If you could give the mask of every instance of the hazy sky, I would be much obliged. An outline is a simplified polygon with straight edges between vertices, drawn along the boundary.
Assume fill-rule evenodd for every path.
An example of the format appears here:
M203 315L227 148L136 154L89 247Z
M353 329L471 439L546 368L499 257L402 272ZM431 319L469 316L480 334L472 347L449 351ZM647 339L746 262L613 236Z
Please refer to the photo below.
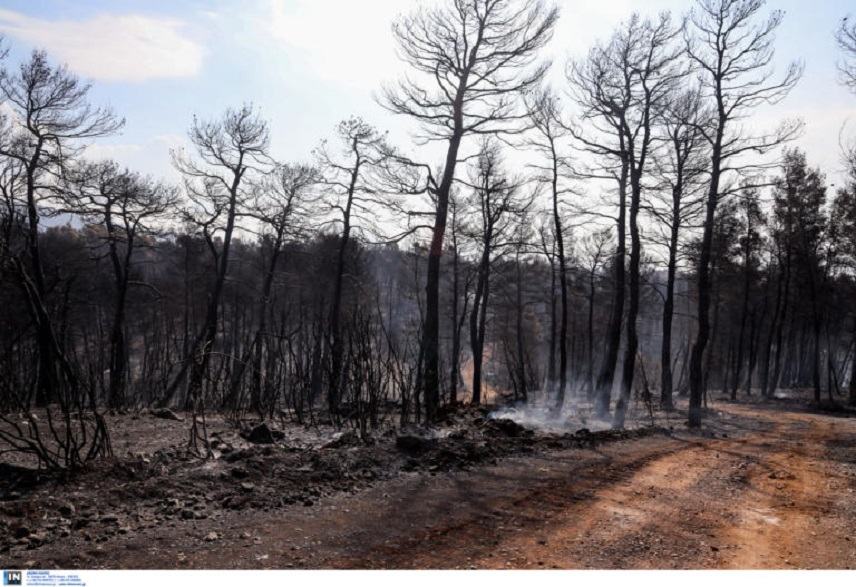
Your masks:
M400 70L390 30L392 19L416 5L416 0L139 0L4 0L0 6L0 31L11 41L14 61L36 47L47 49L51 57L94 82L93 100L110 104L128 120L122 135L100 142L92 154L113 157L137 169L157 175L170 175L169 148L180 144L194 114L212 117L228 106L252 101L271 122L274 153L280 159L308 159L310 151L343 118L355 113L390 133L396 142L405 144L410 123L384 112L372 98L383 82L394 80ZM823 167L834 182L839 167L838 135L848 116L856 132L856 98L837 83L834 32L843 15L855 9L851 0L768 0L769 9L782 8L787 14L778 36L777 55L781 71L788 60L803 59L807 69L803 80L786 102L759 114L758 121L774 123L780 117L802 116L808 125L801 142L812 163ZM561 87L561 67L568 57L581 56L595 39L608 36L612 28L633 10L648 14L667 8L680 15L691 5L688 1L661 0L559 0L561 22L550 50L555 64L557 86Z

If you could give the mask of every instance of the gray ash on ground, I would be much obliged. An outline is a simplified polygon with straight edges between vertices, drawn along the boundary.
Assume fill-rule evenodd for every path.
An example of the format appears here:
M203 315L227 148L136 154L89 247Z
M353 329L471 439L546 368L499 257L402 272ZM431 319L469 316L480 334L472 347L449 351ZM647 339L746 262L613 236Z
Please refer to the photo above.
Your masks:
M634 437L659 431L655 429L593 432L584 430L571 434L543 434L507 419L491 418L488 409L463 407L445 412L439 428L390 429L374 437L361 438L354 430L331 432L315 443L290 442L299 432L281 429L269 423L256 423L238 432L224 428L211 433L210 444L214 458L201 459L178 444L94 464L67 480L22 467L0 464L3 474L0 480L0 553L13 553L34 549L75 534L86 542L101 543L141 530L217 519L232 510L272 511L292 507L311 507L327 495L358 492L377 482L408 474L433 474L495 463L500 458L532 452L588 446L610 440ZM180 429L183 421L156 417L149 421L169 423Z

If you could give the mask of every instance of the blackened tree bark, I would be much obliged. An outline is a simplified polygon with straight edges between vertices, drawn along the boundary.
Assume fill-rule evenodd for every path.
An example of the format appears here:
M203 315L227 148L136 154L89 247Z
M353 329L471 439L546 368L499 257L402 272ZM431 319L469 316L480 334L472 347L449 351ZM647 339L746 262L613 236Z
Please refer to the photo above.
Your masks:
M500 150L497 143L485 141L466 185L471 189L469 205L474 222L468 231L470 237L479 247L479 257L473 305L470 315L470 340L473 364L473 372L471 404L478 405L482 400L482 379L488 306L491 290L491 273L494 256L509 244L504 242L514 225L516 215L522 214L528 206L521 194L519 181L509 179L503 172Z
M675 291L682 229L698 214L699 200L697 194L703 173L704 143L699 127L706 122L708 114L702 107L702 98L698 89L690 89L676 97L663 110L660 121L661 130L666 152L656 160L657 172L668 198L655 196L648 209L665 230L664 240L667 253L666 267L667 273L663 304L662 322L660 407L665 410L673 410L672 327L674 315Z
M114 296L112 324L110 328L109 353L109 386L107 390L107 402L110 407L118 408L124 405L129 363L125 326L128 294L135 258L142 238L155 234L154 222L161 220L167 212L173 210L177 203L177 190L121 168L115 162L106 161L101 163L89 163L78 165L66 174L61 190L62 196L67 212L77 214L87 222L103 227L105 244L113 273ZM96 250L96 254L100 255L104 252Z
M593 47L585 60L569 64L566 74L574 99L583 110L582 122L588 122L592 130L586 131L580 126L569 125L569 129L580 150L595 156L596 161L591 168L574 170L574 175L581 178L615 180L617 185L616 245L612 263L614 273L611 311L606 334L606 348L595 384L594 405L596 417L605 418L610 414L611 396L621 339L621 329L625 303L626 271L627 200L630 165L626 144L625 121L634 99L627 90L627 80L621 79L612 60L612 44Z
M612 242L612 230L608 228L597 231L585 239L584 244L587 260L586 272L588 280L586 336L587 340L586 347L586 383L585 381L587 399L591 401L594 397L595 389L594 373L595 360L594 346L595 348L594 323L597 283L601 277L600 273L604 260L608 257Z
M608 336L608 349L598 382L596 413L603 417L609 412L610 394L620 345L624 295L625 219L629 221L630 240L629 273L629 299L621 389L613 421L613 427L623 428L626 409L632 389L638 348L637 319L639 310L641 245L638 218L642 202L643 184L652 147L654 122L681 74L676 66L680 52L671 43L677 34L668 14L663 13L655 20L646 20L635 14L614 33L608 44L595 46L586 61L571 65L568 77L574 93L594 131L583 132L572 127L574 137L583 149L600 158L598 171L587 176L617 179L619 192L619 225L615 298Z
M392 29L404 60L427 80L425 86L409 78L385 90L382 102L392 112L412 117L421 124L423 140L445 142L446 152L440 180L431 187L434 198L434 222L428 255L425 314L422 338L421 384L424 389L426 417L430 423L436 418L439 401L439 295L441 259L446 228L450 196L462 141L469 134L485 135L519 131L522 114L518 110L516 96L537 85L545 75L548 64L535 65L538 51L550 40L559 12L554 8L546 8L539 0L525 0L521 3L510 0L448 0L440 6L421 9L397 22Z
M555 261L558 266L558 278L560 298L557 336L553 336L551 352L558 346L558 381L550 379L547 384L551 391L555 389L556 393L554 410L561 413L564 403L567 386L568 366L568 308L569 302L568 269L565 241L565 229L563 221L562 197L571 191L562 186L562 176L568 174L569 170L565 158L561 156L559 141L568 134L561 120L560 104L558 98L550 90L543 90L532 97L528 106L535 136L528 142L547 162L534 165L539 181L549 186L553 231L553 241L555 245ZM556 377L554 358L553 360L550 378ZM554 293L551 303L555 304Z
M528 400L528 380L526 368L526 356L524 334L524 312L525 308L524 293L524 275L521 260L525 245L524 239L519 239L515 244L515 313L516 367L516 373L518 397L524 402Z
M640 280L641 244L638 219L642 202L643 181L647 171L646 166L651 155L653 137L652 128L655 120L675 90L680 73L676 65L680 52L669 46L676 33L667 14L662 14L657 21L631 19L626 26L626 43L631 45L620 53L625 61L622 66L625 79L631 80L626 89L634 96L634 103L624 127L630 170L630 192L629 223L631 246L629 265L630 282L625 354L622 374L621 391L613 419L613 427L619 429L624 427L625 416L635 376L638 346L637 323L640 301Z
M450 363L449 402L452 406L458 402L458 391L461 380L460 366L462 341L462 331L467 316L470 297L470 272L462 285L461 274L461 257L459 249L459 242L461 230L461 221L459 217L459 204L457 199L453 196L450 201L452 215L451 222L452 274L452 306L450 327L452 332L452 345ZM459 302L463 296L463 305Z
M371 217L374 205L379 203L378 190L372 179L372 169L383 166L390 153L383 135L359 118L351 118L340 123L337 130L338 138L342 146L344 160L330 153L325 143L316 151L319 167L324 178L321 183L329 189L330 205L336 217L335 221L341 228L337 250L329 319L329 341L330 363L327 394L328 409L332 415L337 413L341 394L344 342L341 330L344 283L347 270L347 258L354 228L366 229L373 224Z
M774 322L775 328L771 333L769 354L772 360L771 369L764 392L765 397L773 397L779 385L782 364L784 328L790 315L791 269L793 254L787 245L785 249L778 259L779 271L777 282L777 292L776 313ZM772 351L773 346L776 350L773 358Z
M62 176L64 169L80 154L82 141L114 134L125 122L117 118L111 110L93 107L87 102L90 85L82 82L64 66L53 67L43 51L34 51L16 73L4 68L0 73L0 100L12 111L13 116L3 118L3 127L0 131L0 155L19 162L23 170L23 196L20 203L26 213L26 262L13 264L27 273L18 277L24 282L33 286L23 288L36 298L27 308L44 308L43 316L34 310L32 316L36 331L38 351L38 375L35 386L36 403L42 406L57 398L62 375L74 373L60 368L65 359L56 355L64 352L55 339L55 324L47 304L48 286L46 282L39 238L41 220L55 193L51 186L53 177Z
M705 354L710 335L709 313L711 297L710 260L717 206L723 194L721 188L724 175L736 171L736 158L747 152L763 155L799 133L802 123L784 124L773 133L752 135L744 134L736 122L746 117L759 106L778 102L786 96L800 78L803 67L793 62L781 81L773 81L770 66L773 56L774 33L783 19L782 11L775 11L765 20L756 22L765 0L698 0L690 14L685 32L687 51L694 68L701 70L703 91L709 96L715 111L714 122L703 131L711 147L710 178L706 200L703 233L696 274L698 299L697 310L698 327L690 358L690 387L689 422L691 427L700 427L702 418L701 405L704 386L703 369Z
M729 339L727 332L728 325L721 327L723 288L729 267L733 266L738 253L736 245L740 232L736 206L734 200L728 200L718 207L715 219L711 252L710 274L712 286L713 318L711 332L711 348L705 357L704 372L704 391L703 400L706 408L708 393L713 375L724 375L720 382L723 390L727 389L728 352L723 353L722 348ZM726 336L720 336L720 330L726 330Z
M556 260L556 247L555 240L552 235L555 225L551 214L545 212L544 219L538 227L541 251L549 264L550 280L548 293L549 301L549 318L548 359L546 378L544 382L545 390L548 395L552 394L555 388L556 376L557 323L557 306L556 285L557 281Z
M272 334L268 330L268 321L272 300L274 281L283 253L283 246L287 239L303 236L307 223L308 213L307 206L317 200L311 190L320 182L320 174L314 166L299 164L278 164L272 171L258 182L258 193L252 202L246 202L240 215L252 218L259 222L264 232L262 250L269 247L270 255L265 270L258 302L256 331L253 340L239 364L233 377L232 406L239 409L239 386L246 366L252 361L252 372L250 390L250 408L263 416L271 414L275 403L267 391L270 377L265 368L266 358L271 351L268 346Z
M550 185L551 189L551 199L558 268L559 268L559 286L561 298L558 338L559 355L558 376L558 384L555 409L561 411L564 403L567 386L568 364L567 349L568 327L568 288L567 263L565 251L564 230L560 211L559 166L558 154L556 150L555 137L551 136L548 140L550 145L551 165Z
M258 117L249 105L238 109L228 109L218 121L206 121L194 120L188 135L196 151L196 159L181 152L175 152L173 158L177 170L184 176L187 195L193 205L186 210L186 221L197 227L205 241L215 267L203 322L191 348L190 355L166 397L167 403L189 368L188 401L193 413L193 420L190 432L189 446L198 450L198 441L202 440L206 455L210 455L204 415L205 400L203 391L217 334L220 308L229 266L232 243L240 211L248 197L247 186L251 184L247 175L258 172L269 165L267 154L269 138L267 124Z
M768 301L766 295L760 302L761 307L759 312L757 307L753 307L750 312L750 327L747 371L744 383L744 391L747 396L751 396L752 392L759 351L761 343L762 330L761 326L765 321L768 314Z

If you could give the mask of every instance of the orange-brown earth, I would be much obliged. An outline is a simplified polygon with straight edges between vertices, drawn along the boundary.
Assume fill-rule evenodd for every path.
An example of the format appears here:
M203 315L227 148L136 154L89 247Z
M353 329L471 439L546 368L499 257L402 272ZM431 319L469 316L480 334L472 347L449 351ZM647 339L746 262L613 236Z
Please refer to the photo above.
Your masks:
M769 405L727 404L703 435L680 432L603 444L595 448L539 451L468 471L427 473L415 472L384 480L360 492L323 497L311 507L293 507L282 510L225 512L222 516L130 532L103 544L81 542L73 535L34 550L12 551L0 566L127 568L796 568L856 568L856 419Z

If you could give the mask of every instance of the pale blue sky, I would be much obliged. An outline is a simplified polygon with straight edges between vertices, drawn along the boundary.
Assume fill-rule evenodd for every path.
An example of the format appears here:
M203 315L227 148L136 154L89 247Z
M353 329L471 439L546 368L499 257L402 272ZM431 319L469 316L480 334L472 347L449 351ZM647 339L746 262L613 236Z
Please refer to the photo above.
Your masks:
M274 154L281 159L307 159L312 148L332 130L337 121L354 113L389 131L396 142L405 143L409 127L407 121L391 116L376 105L372 96L384 82L395 79L399 70L389 26L395 15L416 5L416 0L250 0L238 2L223 0L4 0L0 6L0 30L9 40L16 60L35 47L45 48L51 56L94 82L93 99L109 103L128 120L122 135L102 142L92 152L98 156L109 156L149 173L170 176L168 150L181 142L193 114L209 117L229 106L252 100L271 122ZM777 58L782 65L792 59L803 59L807 69L802 83L783 104L760 113L757 122L774 124L782 116L802 116L808 127L800 143L813 163L822 166L835 181L839 167L838 132L849 116L856 133L856 98L836 82L834 32L841 18L856 7L846 0L769 0L768 7L787 11L777 45ZM680 15L691 4L683 0L604 0L600 1L558 0L563 16L551 49L559 72L567 56L580 56L595 39L607 36L614 25L634 10L647 14L666 8Z

